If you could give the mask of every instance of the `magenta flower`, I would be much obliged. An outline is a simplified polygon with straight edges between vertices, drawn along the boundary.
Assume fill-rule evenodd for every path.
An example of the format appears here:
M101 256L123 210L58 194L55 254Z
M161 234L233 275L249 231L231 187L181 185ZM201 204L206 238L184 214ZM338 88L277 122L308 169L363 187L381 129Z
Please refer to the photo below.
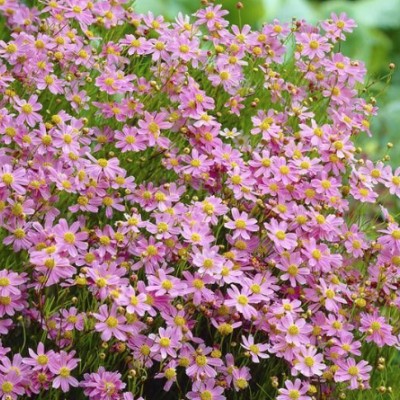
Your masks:
M309 58L314 58L316 57L321 59L325 57L325 53L329 52L331 46L328 42L328 39L315 33L302 33L297 36L297 40L303 47L301 51L303 55L307 55Z
M25 279L23 274L22 276L14 272L3 269L4 270L0 270L0 296L6 298L10 296L17 296L21 295L21 289L17 286L20 286L26 282L26 277Z
M129 328L126 324L126 317L117 314L117 308L115 304L112 305L110 311L107 305L103 304L99 309L99 313L93 313L93 317L99 321L95 326L96 331L101 332L101 337L103 341L109 341L113 335L115 337L119 340L123 341L127 340L127 332L129 332Z
M85 232L77 232L83 227L79 221L75 222L69 227L67 222L65 219L61 219L58 224L54 226L53 232L55 233L56 243L60 246L60 250L64 251L68 251L72 257L76 257L78 255L78 251L82 251L87 249L89 245L85 242L89 235Z
M84 394L93 400L98 399L110 400L120 398L121 391L126 387L126 384L121 381L121 374L117 372L106 371L104 367L100 367L97 372L89 374L88 373L84 374L84 379L79 385L84 388Z
M268 232L268 236L273 242L277 250L281 252L285 250L292 251L297 245L297 236L292 233L287 233L288 226L285 221L279 222L273 218L270 223L265 223L264 225Z
M24 387L22 385L23 379L24 378L14 371L11 371L6 374L0 374L0 394L1 398L5 400L5 399L16 400L18 397L23 395L25 391Z
M44 370L48 369L50 361L56 356L54 351L51 350L46 353L44 345L41 341L37 348L37 352L31 349L28 350L30 357L28 358L24 358L23 361L24 363L33 367L33 370Z
M192 390L187 393L187 398L191 400L201 400L205 399L218 400L226 400L226 398L223 394L225 390L220 386L216 386L216 381L213 379L208 379L203 382L199 381L195 381L193 385Z
M50 371L54 374L58 376L53 380L52 387L56 389L60 387L64 393L69 391L70 386L77 387L79 383L76 378L71 376L71 371L77 367L79 360L78 358L74 358L75 352L73 351L69 354L62 350L59 354L55 354L50 360L48 365Z
M310 338L308 334L312 331L312 327L306 323L305 319L302 318L294 320L291 314L288 314L280 320L278 324L278 328L285 336L287 343L291 343L296 346L300 346L306 344L310 342Z
M307 377L311 377L315 375L317 376L321 376L326 366L323 362L323 355L318 353L316 347L311 347L307 348L302 346L299 350L296 364L294 365L294 369L298 371L303 375Z
M255 363L259 363L261 357L261 359L265 359L269 358L269 356L266 351L270 350L269 349L269 345L267 344L261 344L263 343L256 344L254 341L254 337L250 334L247 339L245 336L242 336L242 344L241 344L244 349L248 350L251 356L252 361Z
M24 195L26 192L26 187L28 183L26 176L26 172L24 168L18 168L13 170L10 164L5 164L0 167L0 188L11 188L19 194Z
M254 218L248 218L248 214L244 212L240 213L238 209L234 208L233 207L232 212L233 219L223 225L229 229L234 230L233 235L232 234L233 239L240 237L248 241L250 238L249 232L256 232L260 229L257 225L257 220Z
M25 99L20 99L16 98L14 99L17 106L15 108L19 113L17 120L18 123L22 123L26 122L30 127L34 127L37 123L42 121L42 116L36 112L42 109L42 105L38 101L38 95L32 95L27 102Z
M391 346L397 343L397 339L392 333L392 326L386 322L385 317L381 316L375 311L373 315L370 315L366 313L361 313L361 324L360 331L367 334L366 342L372 342L376 343L378 347L382 347L385 345Z
M168 147L169 141L167 138L161 136L161 131L171 128L172 124L166 120L168 114L164 113L157 113L151 114L145 111L144 116L144 120L139 120L138 125L139 125L138 132L139 135L145 135L149 146L155 146L156 144L164 148Z
M306 394L309 388L309 384L304 384L300 379L296 379L294 383L287 379L285 382L286 389L279 389L279 395L277 396L277 400L311 400L311 397Z
M217 374L216 367L219 367L223 365L223 363L221 359L208 356L211 353L212 349L204 346L199 348L193 356L192 364L186 369L186 374L190 377L198 379L202 374L208 378L214 378Z
M246 319L251 319L251 317L255 317L257 314L257 310L250 304L258 303L259 301L253 294L250 289L245 287L240 291L237 286L233 285L227 291L229 298L225 300L225 304L230 307L235 307L237 311L243 314Z
M177 330L172 329L173 328L169 327L165 328L159 328L159 335L151 334L150 333L149 338L153 340L153 344L150 349L150 351L159 353L161 359L165 359L168 355L175 358L177 354L176 351L180 346L181 335L179 334Z
M335 374L335 381L340 382L350 382L350 389L357 389L360 383L369 379L369 372L373 369L366 361L362 360L358 363L352 358L348 358L347 360L340 360L336 363L339 367L338 371Z

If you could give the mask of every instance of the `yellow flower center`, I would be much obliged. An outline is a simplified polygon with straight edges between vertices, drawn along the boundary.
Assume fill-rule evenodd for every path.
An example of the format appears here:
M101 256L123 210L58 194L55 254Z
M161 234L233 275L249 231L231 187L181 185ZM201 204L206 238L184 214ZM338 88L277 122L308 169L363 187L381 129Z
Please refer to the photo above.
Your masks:
M291 325L290 325L288 329L288 333L291 335L295 335L299 334L300 331L297 325L293 324Z
M381 325L380 322L376 321L375 321L371 323L370 328L375 332L380 330L381 329Z
M161 337L159 342L160 346L166 348L164 347L169 347L170 343L170 339L166 337Z
M288 395L290 400L298 400L300 397L300 393L299 391L295 389L290 389Z
M3 183L7 185L11 185L14 181L14 177L10 173L6 173L2 175L2 179Z
M316 249L315 248L312 252L312 257L317 260L320 260L322 256L322 254L320 250Z
M213 395L212 394L209 390L204 390L206 391L201 392L200 396L200 400L211 400L213 399Z
M70 232L66 232L63 237L64 237L65 242L67 242L69 244L74 244L76 240L76 238L74 234L75 233Z
M354 366L352 366L348 368L348 374L352 376L357 376L359 374L359 370L358 367Z
M1 277L3 278L0 278L0 286L3 287L9 286L10 282L11 281L7 278L5 277Z
M298 273L298 269L299 269L297 265L293 264L291 264L288 268L287 273L288 271L288 274L292 276L296 276Z
M109 328L114 328L118 326L118 322L117 318L111 316L107 318L106 323Z
M285 240L286 236L285 232L280 230L278 231L277 231L275 235L277 239L281 240Z
M245 229L246 227L246 221L242 220L243 219L239 219L235 221L235 225L237 229Z
M102 158L98 160L97 161L98 165L103 168L107 167L108 165L108 161L106 159Z
M196 289L200 289L204 288L204 282L200 279L194 279L193 281L193 285Z
M243 295L239 295L237 298L237 302L241 305L247 305L249 301L247 296Z
M163 281L161 286L162 286L163 289L168 290L172 289L173 287L173 283L169 280L167 279Z
M392 237L396 240L400 240L400 230L394 230L391 234Z
M26 114L31 114L33 111L33 107L28 103L29 104L24 104L21 108L22 112Z
M69 377L70 375L70 369L66 367L62 367L60 370L59 375L64 378Z
M3 392L6 393L11 393L14 387L14 385L9 381L5 381L3 382L1 387Z
M47 365L48 361L49 361L47 356L43 354L41 355L39 355L36 360L38 364L42 366Z
M259 353L259 347L257 345L253 344L249 346L249 349L252 353L257 354Z

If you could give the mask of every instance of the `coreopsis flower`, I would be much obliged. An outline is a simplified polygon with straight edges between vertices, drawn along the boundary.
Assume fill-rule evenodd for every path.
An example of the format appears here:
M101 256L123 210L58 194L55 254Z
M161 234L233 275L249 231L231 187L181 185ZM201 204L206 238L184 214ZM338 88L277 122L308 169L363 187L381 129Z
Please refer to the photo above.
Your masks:
M288 227L287 223L283 221L279 222L275 219L271 219L271 223L265 223L264 225L267 230L269 238L273 241L274 245L278 251L283 251L285 250L290 251L294 249L297 245L297 238L295 234L287 232Z
M23 123L25 122L31 127L35 126L37 123L42 121L42 116L36 111L40 111L42 109L42 105L36 101L38 100L38 95L32 95L27 101L24 99L15 99L16 106L15 108L19 113L17 120L18 123Z
M392 333L392 326L387 323L384 317L375 312L373 315L371 315L364 313L361 314L361 324L360 331L367 334L366 341L369 342L373 342L377 344L377 346L382 347L385 345L389 345L390 346L396 343L396 337Z
M248 350L251 356L252 361L256 363L260 363L260 359L264 359L269 358L269 356L266 352L269 348L269 344L261 344L263 343L256 344L254 341L254 337L250 334L249 337L242 336L242 344L241 344L244 349Z
M65 219L61 219L58 224L54 228L54 232L56 236L56 242L60 247L58 248L62 251L67 251L74 257L78 255L78 251L87 250L88 245L85 241L89 235L85 232L78 232L82 227L80 222L75 222L69 227L67 222Z
M339 368L335 374L335 381L340 382L350 382L350 389L355 389L362 383L369 379L369 372L373 369L366 361L362 360L356 364L355 358L349 358L345 360L338 360L337 364Z
M19 194L24 195L26 192L26 186L28 185L28 181L26 178L26 172L24 168L13 169L11 165L7 164L3 164L0 168L0 188L10 188L14 190Z
M257 315L257 311L251 304L257 303L259 302L253 294L249 289L245 287L240 291L238 287L233 285L228 289L227 293L229 297L225 302L226 306L231 306L236 308L238 312L242 313L245 318L250 318Z
M32 366L34 370L47 370L49 367L49 363L52 358L56 356L53 350L45 351L44 343L40 342L37 348L37 352L29 348L29 352L30 358L24 358L23 361L26 364Z
M74 358L75 352L67 353L64 351L62 351L58 354L54 354L50 361L48 365L51 372L56 375L56 378L53 380L52 387L56 389L60 387L63 392L68 392L70 387L77 387L79 384L78 380L71 375L72 370L76 368L80 360L78 358Z
M307 377L316 376L321 376L323 372L326 367L322 362L323 358L323 354L318 354L316 348L312 347L307 348L302 347L298 350L298 354L294 368L294 369L298 371L303 375Z
M88 374L87 372L84 376L84 380L79 385L84 388L84 392L86 396L90 399L113 399L120 395L122 390L127 386L121 379L121 374L117 372L113 372L107 371L104 367L100 367L97 372Z
M129 328L126 324L126 318L122 315L118 315L116 306L114 305L109 309L108 305L103 304L99 309L99 313L93 313L93 317L98 321L95 326L96 331L101 332L101 336L102 340L107 341L113 336L122 341L126 340L127 336L126 332L129 332Z
M25 390L22 384L23 378L19 374L14 371L10 371L10 372L4 375L0 375L0 394L2 397L2 399L11 399L13 400L24 394Z
M294 319L292 315L288 314L280 320L278 324L278 328L285 336L287 343L291 343L296 346L303 344L309 343L310 339L308 335L312 330L312 327L306 323L306 320L302 318Z
M151 13L137 14L124 0L88 2L84 0L48 1L38 8L7 0L0 5L4 26L0 33L0 228L5 255L0 273L0 333L11 348L0 347L1 398L36 397L51 390L51 394L105 400L132 400L151 395L154 379L164 379L158 388L190 399L207 400L254 396L254 377L269 381L268 372L285 364L292 366L286 381L275 397L279 400L309 400L313 396L330 397L339 390L368 388L369 368L364 359L371 346L399 347L393 309L398 307L399 234L395 215L376 203L385 193L400 196L399 170L359 155L353 138L370 133L377 107L359 93L366 73L365 63L347 58L337 45L356 24L342 13L313 26L299 19L291 24L273 21L256 30L247 25L230 25L221 5L207 5L191 16L179 15L172 23ZM368 218L359 213L362 203L369 203ZM74 350L83 361L78 371ZM139 384L145 376L149 384Z
M299 379L297 379L293 382L289 380L286 380L285 383L286 388L279 389L279 394L276 400L294 400L292 399L301 400L311 400L311 397L307 395L308 390L310 385L304 383Z
M250 239L249 232L256 232L260 229L257 225L257 220L253 218L248 218L248 214L245 212L240 213L238 209L232 208L232 214L233 220L231 220L224 225L226 228L234 230L233 235L233 239L240 237L244 239Z
M181 335L175 330L169 327L165 328L159 328L158 335L154 334L150 334L149 338L153 340L153 343L150 349L150 351L159 353L161 359L165 359L168 355L172 357L176 357L176 351L180 346Z

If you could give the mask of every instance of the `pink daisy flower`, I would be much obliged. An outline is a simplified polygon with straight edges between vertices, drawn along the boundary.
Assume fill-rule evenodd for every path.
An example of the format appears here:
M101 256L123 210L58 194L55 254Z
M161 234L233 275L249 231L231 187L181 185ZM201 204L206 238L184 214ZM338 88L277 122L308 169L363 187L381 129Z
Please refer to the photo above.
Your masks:
M246 240L250 240L250 236L248 232L256 232L260 229L257 224L257 220L254 218L248 218L248 214L245 212L240 213L237 208L233 208L232 211L233 220L230 220L223 225L229 229L234 230L233 235L232 234L233 239L240 237Z
M360 383L369 379L369 373L372 369L372 366L368 365L367 361L361 360L358 364L353 358L349 358L345 360L338 360L337 364L339 368L335 375L335 382L350 382L350 389L357 389Z

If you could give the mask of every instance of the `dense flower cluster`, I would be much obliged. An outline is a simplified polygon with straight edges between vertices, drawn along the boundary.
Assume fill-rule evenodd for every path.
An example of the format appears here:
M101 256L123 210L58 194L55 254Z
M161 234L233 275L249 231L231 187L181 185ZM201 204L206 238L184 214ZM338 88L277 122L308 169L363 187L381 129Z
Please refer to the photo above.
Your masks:
M358 210L363 203L376 204L379 191L400 196L400 172L383 163L361 159L352 141L357 134L369 134L370 119L378 109L360 95L366 71L362 62L353 61L339 52L340 43L356 24L342 13L313 26L303 21L266 24L258 31L229 24L221 7L210 5L189 16L179 15L172 24L151 14L139 15L120 0L94 2L83 0L45 1L33 9L15 0L1 0L0 9L6 25L0 47L0 224L4 248L0 274L0 332L4 348L0 346L0 398L5 399L68 392L71 397L104 400L154 398L162 389L175 399L220 400L241 396L250 400L255 375L278 366L271 375L277 400L337 399L347 389L368 389L372 366L361 349L399 345L396 313L399 308L400 226L382 206L380 220L369 224Z

